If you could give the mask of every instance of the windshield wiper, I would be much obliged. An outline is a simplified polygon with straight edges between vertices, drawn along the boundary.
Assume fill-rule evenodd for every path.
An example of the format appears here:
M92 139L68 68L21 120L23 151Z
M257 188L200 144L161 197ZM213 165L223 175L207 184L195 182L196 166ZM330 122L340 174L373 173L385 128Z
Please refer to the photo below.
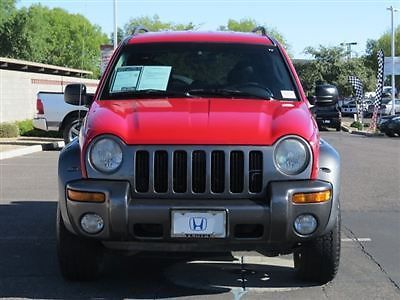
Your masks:
M273 96L266 92L265 95L256 94L239 90L231 89L193 89L187 91L187 94L192 95L209 95L214 96L233 97L237 97L254 98L267 100L271 100Z
M170 91L154 89L146 89L142 90L120 91L118 92L110 93L110 97L113 98L118 98L131 97L135 98L152 97L190 97L192 96L185 92L174 91Z

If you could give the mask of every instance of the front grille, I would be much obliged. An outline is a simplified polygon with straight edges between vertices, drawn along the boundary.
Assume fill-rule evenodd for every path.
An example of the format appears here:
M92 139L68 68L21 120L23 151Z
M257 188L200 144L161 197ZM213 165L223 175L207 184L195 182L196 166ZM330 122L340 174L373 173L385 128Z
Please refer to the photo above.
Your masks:
M148 150L141 149L134 152L134 193L143 195L152 194L165 195L171 197L174 195L203 195L211 197L221 195L233 194L238 196L260 194L263 190L263 151L251 151L239 149L231 149L227 150L213 149L202 150L200 149L165 149L155 149L153 147Z

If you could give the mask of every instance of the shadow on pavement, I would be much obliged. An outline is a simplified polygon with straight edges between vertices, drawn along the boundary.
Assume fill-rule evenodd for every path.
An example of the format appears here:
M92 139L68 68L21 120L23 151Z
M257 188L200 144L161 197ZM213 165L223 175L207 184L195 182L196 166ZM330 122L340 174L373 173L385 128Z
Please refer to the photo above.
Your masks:
M106 254L105 265L103 276L99 280L92 282L70 282L64 281L59 272L56 251L55 228L56 202L36 201L20 201L0 206L0 298L39 298L43 299L82 298L111 298L118 299L127 297L132 298L152 299L157 298L172 298L186 296L215 295L232 292L232 289L242 288L245 282L247 288L294 288L307 286L294 279L292 267L253 263L242 265L230 255L226 256L222 259L213 255L207 257L207 262L192 262L193 258L185 257L181 258L175 257L166 259L166 255L133 256L127 257ZM206 260L197 256L195 259Z

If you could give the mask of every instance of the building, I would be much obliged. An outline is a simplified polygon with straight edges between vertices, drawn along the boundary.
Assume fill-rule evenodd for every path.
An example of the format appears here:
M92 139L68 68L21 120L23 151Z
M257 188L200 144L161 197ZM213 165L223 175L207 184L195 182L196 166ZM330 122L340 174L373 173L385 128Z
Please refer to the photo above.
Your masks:
M88 71L26 61L0 57L0 123L11 122L33 118L36 111L36 96L39 91L56 92L63 92L66 85L72 83L83 82L87 87L89 92L94 92L99 80L87 79L93 73Z

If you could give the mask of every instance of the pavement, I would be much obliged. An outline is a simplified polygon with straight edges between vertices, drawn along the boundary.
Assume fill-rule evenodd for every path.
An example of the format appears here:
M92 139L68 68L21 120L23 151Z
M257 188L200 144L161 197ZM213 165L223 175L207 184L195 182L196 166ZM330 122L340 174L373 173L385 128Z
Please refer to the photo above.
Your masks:
M0 138L0 160L16 157L46 150L55 150L63 148L65 144L62 139L42 137L19 137L15 138Z

